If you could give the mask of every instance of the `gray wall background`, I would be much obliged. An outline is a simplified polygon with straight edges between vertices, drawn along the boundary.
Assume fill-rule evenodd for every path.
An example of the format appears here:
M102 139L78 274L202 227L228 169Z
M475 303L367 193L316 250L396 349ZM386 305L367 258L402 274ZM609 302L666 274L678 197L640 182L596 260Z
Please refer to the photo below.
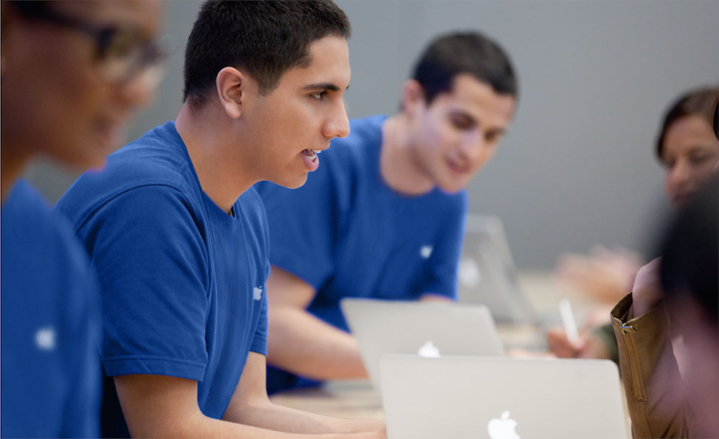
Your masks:
M352 20L353 34L350 44L353 84L346 97L350 118L396 111L400 88L420 50L438 33L459 29L478 29L496 39L510 54L520 77L521 95L517 118L496 157L473 181L469 189L472 212L497 214L503 219L516 262L521 269L551 269L562 251L588 251L593 244L630 247L647 253L647 243L663 218L666 203L663 197L663 170L653 155L654 142L662 114L673 98L690 87L719 83L719 1L634 1L562 0L452 1L336 0ZM175 117L181 102L184 45L201 1L174 0L167 3L166 32L174 36L176 47L155 103L138 116L128 138L133 139L154 126ZM77 175L42 161L29 169L28 176L52 202L56 201Z

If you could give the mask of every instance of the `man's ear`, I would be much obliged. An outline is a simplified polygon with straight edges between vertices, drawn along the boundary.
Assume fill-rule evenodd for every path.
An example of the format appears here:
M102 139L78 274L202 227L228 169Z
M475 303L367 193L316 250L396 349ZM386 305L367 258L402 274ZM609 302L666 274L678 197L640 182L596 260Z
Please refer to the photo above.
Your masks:
M425 108L426 104L425 96L423 88L418 81L409 78L403 85L401 99L401 110L411 116Z
M218 74L216 78L216 86L219 100L227 115L233 119L237 119L241 117L243 109L247 102L249 89L251 88L251 79L242 72L235 68L231 67L224 67Z

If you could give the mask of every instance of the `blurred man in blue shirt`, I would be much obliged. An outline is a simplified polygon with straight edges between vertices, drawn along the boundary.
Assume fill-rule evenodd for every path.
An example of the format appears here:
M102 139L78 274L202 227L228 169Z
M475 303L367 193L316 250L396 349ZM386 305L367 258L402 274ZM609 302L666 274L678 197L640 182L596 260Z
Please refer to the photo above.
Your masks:
M351 121L351 133L346 139L335 139L329 151L322 153L323 165L300 190L289 190L266 182L257 186L265 204L271 231L271 274L267 285L270 290L269 358L268 387L270 393L294 387L313 386L326 379L366 378L360 353L338 306L342 297L360 297L393 300L455 300L457 293L457 272L468 202L465 189L472 178L493 156L514 115L518 88L511 62L499 45L479 32L446 34L434 40L420 57L412 77L403 85L400 112L392 117L381 115Z

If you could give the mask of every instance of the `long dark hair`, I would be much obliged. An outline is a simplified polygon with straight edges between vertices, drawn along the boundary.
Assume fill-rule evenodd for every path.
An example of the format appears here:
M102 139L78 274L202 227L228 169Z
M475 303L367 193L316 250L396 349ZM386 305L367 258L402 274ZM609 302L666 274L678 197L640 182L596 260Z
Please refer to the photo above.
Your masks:
M660 273L662 289L668 299L687 299L681 295L688 295L701 306L714 321L719 323L719 174L709 181L706 185L676 217L671 223L663 240L660 253L662 259Z

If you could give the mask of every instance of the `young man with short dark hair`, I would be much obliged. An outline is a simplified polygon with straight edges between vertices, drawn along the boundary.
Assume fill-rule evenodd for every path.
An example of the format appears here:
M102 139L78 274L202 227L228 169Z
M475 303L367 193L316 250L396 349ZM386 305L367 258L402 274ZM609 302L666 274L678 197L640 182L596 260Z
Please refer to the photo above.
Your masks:
M448 34L434 40L421 56L412 78L403 85L400 113L391 117L375 116L352 121L350 137L333 140L331 149L322 155L324 163L303 188L292 191L267 183L257 185L267 210L272 237L270 259L273 266L268 285L270 289L269 358L268 381L269 393L294 387L318 385L318 380L367 377L358 348L338 307L343 297L362 297L395 300L455 300L457 292L457 272L467 206L466 187L474 175L491 159L514 114L518 86L509 59L495 42L476 32Z
M194 437L291 438L297 433L335 437L384 438L383 423L378 420L338 420L271 405L265 387L269 239L264 208L252 185L264 179L289 187L300 187L318 164L315 151L327 148L332 138L346 136L349 129L342 96L350 81L348 46L349 23L344 13L329 0L315 1L209 1L204 4L190 36L186 52L185 102L176 120L159 126L111 156L104 173L83 175L58 203L58 209L68 216L96 266L103 291L104 341L102 360L108 380L103 434L114 437L126 435L125 424L133 436Z

